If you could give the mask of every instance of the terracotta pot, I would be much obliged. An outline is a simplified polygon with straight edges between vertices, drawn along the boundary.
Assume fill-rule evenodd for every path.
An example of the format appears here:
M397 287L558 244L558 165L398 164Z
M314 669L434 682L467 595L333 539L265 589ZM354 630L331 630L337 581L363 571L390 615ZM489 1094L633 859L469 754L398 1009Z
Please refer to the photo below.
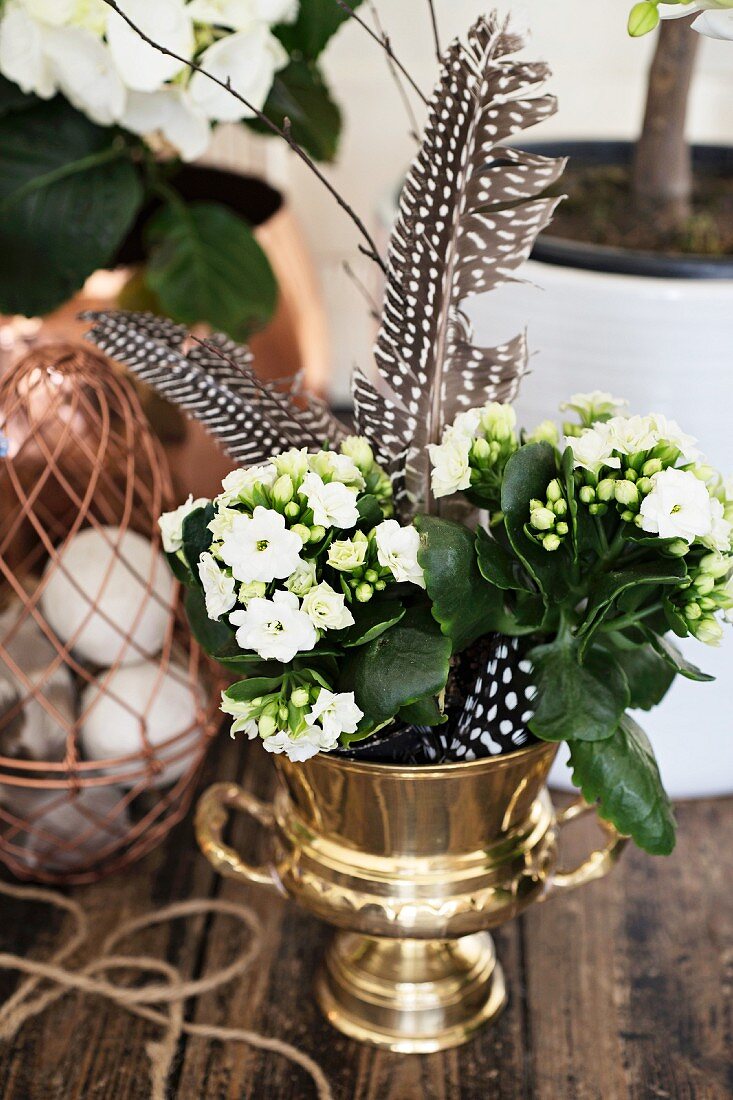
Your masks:
M251 339L257 373L267 379L291 377L302 371L308 388L319 394L325 390L329 372L329 352L327 324L316 272L297 222L282 195L261 180L216 169L187 165L176 179L176 187L187 200L220 202L245 217L254 227L255 235L270 260L279 285L278 305L271 322ZM119 294L144 256L142 227L157 206L152 202L142 213L120 251L115 269L93 273L77 296L45 318L8 318L0 326L0 373L32 345L42 342L82 338L88 325L76 319L81 309L115 308ZM148 392L145 410L165 444L177 496L214 496L224 475L233 467L229 459L199 425L181 418L177 411Z

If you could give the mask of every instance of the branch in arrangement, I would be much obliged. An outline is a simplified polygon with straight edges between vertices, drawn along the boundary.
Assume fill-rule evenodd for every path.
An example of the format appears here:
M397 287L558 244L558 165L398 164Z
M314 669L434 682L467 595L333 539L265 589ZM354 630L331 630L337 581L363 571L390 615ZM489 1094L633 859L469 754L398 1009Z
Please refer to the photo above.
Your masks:
M142 40L163 55L170 57L203 75L228 92L241 103L264 125L273 133L282 138L296 155L302 160L350 218L366 242L366 246L360 247L360 251L378 264L382 271L386 274L386 266L378 251L375 243L362 220L321 171L309 155L291 136L289 122L286 128L281 128L232 87L229 79L223 81L193 61L170 50L147 35L120 7L116 0L102 0L105 4L115 11Z
M441 62L442 56L438 26L434 3L434 0L427 0L430 16L436 56L439 63Z
M420 139L418 123L408 94L401 80L399 71L389 51L387 52L386 61L407 115L409 124L409 136L419 144ZM385 48L390 47L390 40L382 25L376 5L372 0L368 0L368 4L376 29Z
M371 29L368 25L345 0L335 0L336 4L343 10L375 41L384 49L391 61L402 74L419 97L427 107L428 99L407 70L393 52L389 39L385 36L381 37Z

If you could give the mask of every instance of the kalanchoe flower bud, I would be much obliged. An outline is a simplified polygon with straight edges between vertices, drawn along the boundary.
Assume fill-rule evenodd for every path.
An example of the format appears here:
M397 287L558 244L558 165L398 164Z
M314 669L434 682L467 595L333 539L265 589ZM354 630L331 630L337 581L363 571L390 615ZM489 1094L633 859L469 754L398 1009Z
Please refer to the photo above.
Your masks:
M662 468L662 462L656 458L655 459L651 459L644 463L641 472L644 478L651 478L657 473L661 472Z
M555 514L546 507L540 507L531 512L530 517L530 524L537 530L544 531L548 531L552 529L555 523Z
M563 491L560 483L558 479L553 479L549 484L547 488L547 500L553 503L560 501L563 496Z
M375 582L374 587L376 591L384 591L386 587L386 581L380 579ZM733 601L731 601L732 607L733 605Z
M561 521L557 523L555 528L555 532L558 536L563 537L568 534L569 528L566 522Z
M286 705L281 705L278 710L278 716L281 722L285 723L288 719L289 715L288 708Z
M615 483L614 491L616 502L628 508L637 506L639 501L639 495L637 487L632 481L624 480L620 480Z
M375 584L379 577L378 573L373 569L367 569L364 575L365 581L371 584Z
M555 534L548 534L542 539L544 549L550 552L556 551L561 546L561 539Z
M584 485L581 488L579 493L580 499L584 504L589 505L595 501L596 495L595 489L591 486Z
M272 460L279 476L289 475L297 487L308 472L308 456L307 449L293 449L276 456Z
M702 642L712 646L716 646L720 645L723 635L723 629L722 625L718 620L711 616L705 616L692 625L692 631L697 639Z
M684 615L687 620L692 621L699 619L702 613L699 604L693 601L685 605L684 610Z
M648 0L640 0L631 10L628 20L628 34L633 37L640 37L652 31L659 25L660 15L657 4Z
M564 498L557 501L553 504L553 510L556 515L560 517L565 516L568 510L568 506L567 502Z
M274 734L277 728L277 723L275 718L267 714L262 714L258 721L258 731L260 736L264 738Z
M267 587L266 582L257 581L252 582L248 582L240 584L238 595L240 602L246 605L247 601L254 598L261 598L265 596Z
M366 439L360 436L349 436L342 443L340 449L342 454L350 457L359 470L366 476L372 469L375 465L373 451Z
M472 443L470 460L480 468L487 468L491 465L492 455L492 449L488 441L484 438L479 438Z
M614 479L608 478L604 478L598 485L596 491L597 498L602 502L607 503L614 499L616 482Z
M699 563L699 569L717 579L727 575L733 567L733 558L724 555L718 552L712 552L701 559Z
M589 511L591 515L598 516L602 516L606 514L608 510L608 506L603 503L594 503L589 506Z
M276 507L283 508L292 501L294 494L294 485L292 479L289 475L281 475L275 482L272 489L272 499Z
M315 525L310 529L309 536L309 540L312 544L320 541L325 537L326 531L324 527L319 525Z
M668 555L675 557L682 557L689 553L691 546L685 539L674 539L670 544L663 548L663 552Z
M306 544L310 539L310 529L303 524L299 523L293 526L291 530L299 535L303 543Z
M284 513L287 518L293 519L299 516L301 509L300 505L296 501L292 501L286 504L284 509Z
M703 596L707 595L712 591L715 586L715 578L709 574L700 574L693 580L693 586L696 592Z
M527 438L527 442L547 442L556 447L559 443L560 435L558 427L553 421L548 419L541 422Z
M371 585L366 583L359 583L355 590L355 596L358 601L362 603L368 602L372 597L373 593L373 589Z
M654 484L652 480L648 477L641 477L636 484L638 490L641 495L647 495L652 491Z
M290 700L293 706L300 708L307 706L310 700L310 693L307 687L298 687L291 693Z

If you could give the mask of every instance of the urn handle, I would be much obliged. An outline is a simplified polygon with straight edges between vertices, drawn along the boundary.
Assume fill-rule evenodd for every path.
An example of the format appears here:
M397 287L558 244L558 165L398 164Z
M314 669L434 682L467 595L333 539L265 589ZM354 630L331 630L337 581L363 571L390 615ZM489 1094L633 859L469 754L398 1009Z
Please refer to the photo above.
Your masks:
M611 823L598 816L598 823L608 838L604 846L593 851L583 862L573 869L557 869L550 879L544 897L548 897L557 890L567 890L576 888L608 874L620 856L629 838L620 834ZM556 812L557 821L560 828L572 821L589 813L596 812L596 807L588 802L581 796L565 808Z
M273 828L275 821L272 805L263 802L236 784L223 782L213 785L206 790L198 802L195 818L195 831L200 848L215 869L224 876L274 888L283 892L278 873L273 863L260 866L251 865L241 858L237 852L223 841L222 833L227 821L229 810L238 810L248 814L270 832Z

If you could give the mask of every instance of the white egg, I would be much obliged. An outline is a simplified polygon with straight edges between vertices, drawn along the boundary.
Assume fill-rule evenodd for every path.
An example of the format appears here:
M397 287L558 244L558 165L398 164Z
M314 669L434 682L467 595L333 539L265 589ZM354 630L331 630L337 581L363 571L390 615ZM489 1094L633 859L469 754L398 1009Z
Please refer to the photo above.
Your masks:
M164 765L156 776L146 772L144 759L100 769L100 774L109 775L121 786L134 787L141 784L160 788L172 784L185 772L200 749L200 726L197 722L201 701L185 670L173 665L164 673L157 662L151 661L120 668L87 687L81 699L82 721L80 735L81 752L86 760L105 761L145 751L144 732L152 748L159 746L190 729L186 736L155 752L154 759Z
M91 787L72 792L65 790L31 790L0 784L0 827L14 856L30 870L61 872L81 871L93 866L110 848L115 849L128 832L130 824L125 792L120 787ZM18 818L26 823L24 829L16 825ZM9 812L7 818L1 812L4 806Z
M83 660L105 667L119 662L126 666L156 655L162 647L170 619L174 581L164 558L146 538L130 530L121 535L118 527L105 527L98 530L87 527L61 549L59 561L50 560L46 569L48 581L41 598L41 607L47 622L64 643L71 643L74 653Z

